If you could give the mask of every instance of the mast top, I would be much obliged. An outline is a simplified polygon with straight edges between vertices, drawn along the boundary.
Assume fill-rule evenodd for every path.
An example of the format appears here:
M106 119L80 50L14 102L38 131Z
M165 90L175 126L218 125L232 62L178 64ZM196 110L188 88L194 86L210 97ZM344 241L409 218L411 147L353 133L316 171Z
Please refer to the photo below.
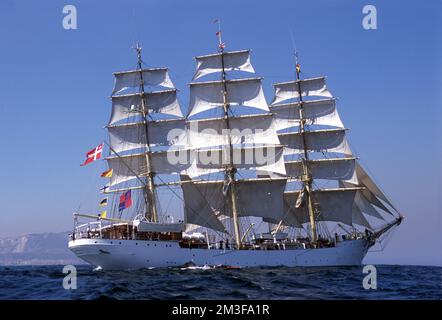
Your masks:
M300 76L301 68L298 60L299 56L299 54L297 50L295 49L294 55L295 59L296 78L296 80L300 80Z
M213 22L218 24L218 32L217 30L216 35L218 38L218 51L221 53L223 53L225 48L225 44L222 40L221 22L219 18L218 18L214 20L215 21Z
M141 56L142 52L142 48L139 41L137 41L132 48L136 51L137 55L137 63L140 70L141 68L142 60Z

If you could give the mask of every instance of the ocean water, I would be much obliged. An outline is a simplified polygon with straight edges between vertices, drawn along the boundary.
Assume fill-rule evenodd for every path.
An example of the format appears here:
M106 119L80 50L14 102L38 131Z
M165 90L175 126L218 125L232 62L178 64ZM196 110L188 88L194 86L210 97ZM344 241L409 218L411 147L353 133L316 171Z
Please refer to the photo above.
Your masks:
M163 299L337 299L442 299L442 268L426 266L393 266L381 265L377 266L377 290L367 290L363 288L363 278L367 275L362 273L362 267L292 268L279 267L275 268L217 269L148 269L128 272L118 271L109 272L95 271L89 266L77 266L77 289L67 291L63 287L63 266L40 266L0 267L0 299Z

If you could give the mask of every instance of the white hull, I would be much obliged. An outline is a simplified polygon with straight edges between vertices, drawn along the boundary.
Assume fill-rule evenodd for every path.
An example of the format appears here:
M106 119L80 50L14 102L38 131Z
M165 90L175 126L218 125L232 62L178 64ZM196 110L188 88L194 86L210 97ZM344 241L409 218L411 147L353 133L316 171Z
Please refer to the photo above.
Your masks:
M177 267L190 263L200 266L208 265L215 266L219 265L241 267L271 266L308 267L317 266L345 266L360 265L368 250L369 246L368 242L363 239L340 242L336 247L312 249L278 250L239 250L197 249L181 248L177 242L169 241L110 240L106 239L80 239L69 242L69 247L78 257L92 265L107 270L124 270L154 267Z

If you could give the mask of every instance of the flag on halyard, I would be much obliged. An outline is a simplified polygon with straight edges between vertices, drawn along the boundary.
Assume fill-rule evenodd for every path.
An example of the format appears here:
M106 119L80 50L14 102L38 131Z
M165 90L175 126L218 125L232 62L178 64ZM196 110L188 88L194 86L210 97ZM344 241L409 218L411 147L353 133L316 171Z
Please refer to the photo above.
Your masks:
M301 72L301 67L299 63L297 64L296 65L296 72L299 73Z
M99 206L106 206L108 203L108 198L104 198L99 204Z
M84 163L80 166L84 166L92 162L101 158L102 151L103 147L103 143L91 150L86 153L86 159Z
M131 191L132 190L130 190L120 195L119 207L119 211L121 211L128 208L132 206Z
M113 173L113 169L112 168L106 171L101 174L101 177L110 178L111 178Z
M106 185L104 186L101 188L100 189L101 194L102 193L106 193L106 192L109 187L110 186Z
M219 48L220 50L224 50L225 48L225 43L223 42L219 44Z
M100 213L100 218L106 218L107 216L107 212L108 211L104 210Z

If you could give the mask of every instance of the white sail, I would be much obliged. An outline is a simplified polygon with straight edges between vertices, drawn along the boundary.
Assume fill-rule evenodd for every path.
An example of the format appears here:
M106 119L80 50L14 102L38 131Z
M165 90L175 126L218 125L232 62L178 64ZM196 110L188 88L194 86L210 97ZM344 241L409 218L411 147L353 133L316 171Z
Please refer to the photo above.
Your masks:
M392 214L392 212L369 190L365 187L361 185L364 189L363 188L360 192L365 200L370 204L375 206L390 214ZM353 187L360 184L354 184L349 182L341 181L339 186L348 187Z
M353 203L352 212L352 222L353 226L354 224L362 226L370 230L372 230L372 227L364 216L362 211L354 204Z
M197 69L194 78L194 80L209 74L217 72L222 72L224 66L224 71L241 71L253 73L255 72L253 67L250 62L250 50L244 50L242 51L226 52L196 57L197 65Z
M164 120L145 123L143 122L132 123L120 125L112 125L107 127L109 132L110 142L110 146L118 153L138 149L145 148L147 143L146 134L147 133L150 147L161 146L180 146L185 147L187 144L187 140L184 119Z
M352 225L353 204L355 195L358 188L338 188L334 189L330 189L314 190L312 196L314 205L319 209L319 213L316 217L316 221L331 221L340 222L348 225ZM296 208L295 204L298 198L300 191L289 191L284 194L285 204L283 224L289 226L299 227L301 225L310 221L307 204L304 202L300 207Z
M109 188L118 184L132 180L137 179L137 176L141 176L147 173L146 159L144 154L137 154L133 156L128 156L120 158L118 157L110 157L105 160L107 160L109 169L112 169L113 173L109 183ZM141 181L138 182L141 183Z
M341 128L345 128L336 109L335 99L325 99L321 100L307 101L303 102L303 109L304 117L307 125L320 125L331 126ZM295 103L279 104L270 107L271 112L276 115L277 122L277 130L282 131L291 128L298 127L300 124L300 116L299 112L300 108L300 102Z
M146 131L145 124L141 122L142 123L132 123L116 126L108 126L109 138L110 146L115 152L119 153L132 150L137 149L145 148L147 143L146 136Z
M126 155L118 157L114 156L106 158L109 168L114 170L110 182L110 187L127 181L134 180L138 177L146 176L148 170L147 165L146 153L138 153L136 154ZM179 174L187 170L190 164L188 163L174 163L170 161L170 152L155 152L149 154L150 166L151 172L158 174Z
M271 104L276 104L286 100L294 99L299 97L299 89L298 85L300 86L301 96L313 96L328 97L332 97L332 95L327 88L325 82L325 77L317 77L319 78L314 78L302 80L292 81L282 83L278 83L274 85L275 91L275 97Z
M314 179L344 180L351 180L356 184L357 182L355 174L355 166L356 162L355 158L336 158L332 159L323 159L311 160L307 161L308 169ZM303 174L303 165L302 161L286 161L286 167L287 175L296 179L300 179Z
M361 190L356 193L355 200L355 204L358 208L358 209L367 214L376 218L384 220L384 218L370 203L364 196Z
M156 114L163 114L178 117L182 117L183 115L177 99L176 89L171 90L167 90L145 93L144 95L146 111L149 115ZM109 126L122 120L141 115L142 107L142 95L138 93L134 94L130 94L117 96L112 96L112 111Z
M169 76L167 68L151 68L153 69L134 70L114 73L115 79L113 94L118 93L126 89L131 88L138 88L141 83L141 73L143 78L143 82L145 86L160 86L168 88L173 88L174 86Z
M346 129L331 129L325 130L306 131L305 134L306 146L307 150L312 151L321 152L319 151L328 152L341 153L348 156L352 155L349 145L345 136ZM286 154L295 154L304 152L303 140L301 134L298 132L292 132L288 133L283 133L279 134L280 143L286 146Z
M190 177L194 178L203 175L219 172L224 172L226 167L232 162L235 167L240 170L259 170L260 172L271 173L276 173L285 177L286 172L284 163L283 150L283 146L255 146L257 147L233 148L232 153L232 159L230 159L230 152L228 148L217 149L199 150L191 151L194 155L192 166L187 171Z
M279 145L279 139L276 132L274 120L270 113L263 115L256 115L242 116L229 118L229 124L230 130L227 132L227 121L223 118L210 119L194 121L189 121L188 128L189 144L194 148L202 148L228 145L229 142L228 137L230 135L232 145L267 144Z
M264 94L261 83L262 78L248 78L250 79L227 80L225 82L227 94L227 100L230 106L241 106L250 107L266 111L268 112L269 110ZM224 103L223 93L224 91L224 85L222 81L210 81L208 82L196 82L190 84L190 88L189 117L202 112L215 108L222 108Z
M278 218L282 217L283 207L283 194L286 183L285 179L261 179L257 180L240 180L235 182L236 193L238 205L238 216L243 217L248 216ZM204 217L212 215L218 216L223 215L231 216L231 204L223 194L223 181L208 181L204 182L190 182L182 184L185 203L190 205L188 206L193 209L190 213L186 208L186 221L190 223L201 225L193 220L194 216L198 214L199 216ZM193 219L189 222L188 215Z
M226 232L224 225L220 222L219 218L222 214L222 212L218 210L224 203L224 199L218 195L222 192L223 184L212 184L207 186L204 190L200 190L199 186L189 180L189 177L185 176L181 176L182 182L182 187L184 202L184 220L186 224L191 224L212 229L221 232Z
M365 187L378 198L384 201L391 207L395 210L397 211L396 209L386 196L374 182L365 171L358 162L356 165L356 172L358 180L360 185Z

